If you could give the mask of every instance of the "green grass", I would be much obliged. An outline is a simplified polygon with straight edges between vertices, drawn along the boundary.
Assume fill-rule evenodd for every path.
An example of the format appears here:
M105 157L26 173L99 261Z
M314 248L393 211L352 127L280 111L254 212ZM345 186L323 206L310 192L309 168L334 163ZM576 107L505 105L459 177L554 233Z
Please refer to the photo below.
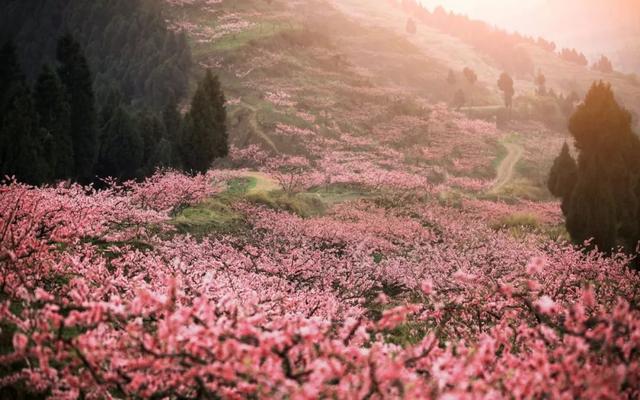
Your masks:
M242 216L233 207L233 203L244 196L249 189L257 185L257 179L250 177L248 178L240 178L229 181L225 192L213 198L208 199L194 206L189 207L181 211L173 218L172 222L181 233L188 233L198 237L204 236L217 233L232 233L237 232L246 228L246 224Z
M247 196L247 200L256 204L263 205L276 210L281 210L291 212L303 218L321 215L325 212L326 206L320 197L311 193L303 193L289 194L282 191L272 191L266 192L262 191L253 193Z
M538 219L535 215L528 213L515 213L504 217L495 222L492 226L495 229L503 229L520 228L534 230L538 229L540 227L540 223Z

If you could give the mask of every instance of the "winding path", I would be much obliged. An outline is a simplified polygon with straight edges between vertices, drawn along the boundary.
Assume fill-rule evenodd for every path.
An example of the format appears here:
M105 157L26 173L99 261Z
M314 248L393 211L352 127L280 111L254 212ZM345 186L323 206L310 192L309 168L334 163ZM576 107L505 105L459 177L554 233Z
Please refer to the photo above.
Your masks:
M276 154L280 153L276 145L271 139L264 131L260 125L257 119L257 115L258 109L252 105L247 103L243 101L240 103L240 107L236 108L233 112L230 113L230 117L241 111L241 110L246 109L250 111L249 121L248 121L254 133L268 145Z
M524 154L524 148L520 145L513 143L505 143L504 145L508 152L507 156L502 160L497 169L497 175L488 193L497 193L507 185L513 178L515 174L515 168L518 162L520 161Z

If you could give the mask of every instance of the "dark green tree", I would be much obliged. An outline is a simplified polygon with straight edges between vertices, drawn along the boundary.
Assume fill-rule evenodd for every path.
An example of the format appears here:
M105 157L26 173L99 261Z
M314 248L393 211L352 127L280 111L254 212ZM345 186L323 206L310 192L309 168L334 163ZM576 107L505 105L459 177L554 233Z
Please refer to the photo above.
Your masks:
M67 34L60 39L57 50L57 58L60 65L58 73L65 87L70 105L71 132L73 141L73 151L75 160L75 176L84 181L88 180L93 176L94 168L98 153L98 132L96 120L97 116L92 85L92 77L86 60L79 45L72 36Z
M75 165L71 130L70 107L65 94L65 90L59 78L50 67L45 66L37 80L34 93L35 108L38 114L40 127L46 136L45 149L50 170L49 179L66 179L74 177Z
M169 146L169 152L167 155L167 150L168 142L164 125L161 119L149 112L141 112L136 119L137 129L143 141L143 155L142 166L144 175L150 175L159 167L167 167L171 166L171 155ZM158 147L162 145L163 149Z
M44 154L44 136L38 126L38 120L30 91L17 59L16 50L12 42L7 42L0 51L0 123L0 176L14 176L21 181L32 184L40 184L46 181L49 168L46 162Z
M515 93L514 86L514 82L510 75L505 72L503 72L500 77L497 83L498 87L503 93L503 95L506 109L511 109L513 102L513 97Z
M551 171L548 188L556 195L563 198L563 210L566 216L567 229L575 243L580 244L587 240L592 239L591 245L605 252L611 251L614 247L621 246L630 251L634 250L639 239L640 209L639 193L640 173L640 141L631 129L631 114L616 102L611 86L600 81L593 85L582 103L578 106L569 123L569 129L575 140L575 146L579 153L575 186L565 184L574 180L568 172L572 170L564 149Z
M106 177L112 177L121 180L133 179L138 177L143 166L144 148L144 142L136 127L135 121L127 111L120 105L115 110L113 115L103 129L101 149L97 168L99 176Z
M559 155L555 160L551 169L547 183L548 188L553 195L561 199L563 212L566 215L568 211L568 204L577 180L577 165L570 153L569 147L565 142Z
M599 169L597 164L587 162L580 166L577 181L569 202L566 219L566 226L575 244L582 245L589 241L587 248L597 247L600 251L608 252L617 245L617 228L615 199L603 171Z
M191 108L187 116L185 129L181 141L181 146L183 163L186 169L198 172L204 172L209 169L214 159L227 156L228 152L228 135L226 127L226 118L225 99L218 78L213 76L210 69L199 84L191 104Z
M180 147L182 141L183 125L183 119L178 109L178 105L174 96L168 102L163 111L162 117L168 143L170 150L171 159L170 166L174 168L182 168L182 161Z

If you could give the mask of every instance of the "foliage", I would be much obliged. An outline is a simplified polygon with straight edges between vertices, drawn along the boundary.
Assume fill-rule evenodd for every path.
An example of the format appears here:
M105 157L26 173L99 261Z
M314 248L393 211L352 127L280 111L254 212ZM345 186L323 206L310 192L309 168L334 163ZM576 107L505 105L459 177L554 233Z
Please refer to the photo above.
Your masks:
M192 62L190 49L184 35L169 30L159 2L146 0L101 0L88 2L81 0L64 1L62 5L58 0L9 0L4 6L0 21L0 40L3 42L10 38L16 38L20 63L25 66L26 75L34 80L43 64L53 64L56 58L56 42L58 38L68 33L73 35L85 52L89 68L93 72L92 83L97 95L97 104L102 105L110 88L115 86L123 93L127 104L143 104L149 107L160 108L172 97L181 98L187 94L189 74Z
M228 136L226 124L226 118L225 99L218 78L213 76L209 69L199 85L193 97L190 110L186 117L184 133L180 143L184 167L188 170L206 172L210 167L214 159L227 156L229 150L228 145Z
M563 210L567 219L567 228L573 239L578 245L587 242L591 246L595 246L604 251L609 251L618 246L622 246L629 251L634 251L639 238L638 215L639 200L636 187L640 169L638 162L638 154L640 150L640 142L631 129L631 114L618 104L609 85L600 82L594 84L583 102L578 107L570 120L569 129L575 140L575 146L579 153L576 167L565 145L551 172L549 183L550 190L563 201Z

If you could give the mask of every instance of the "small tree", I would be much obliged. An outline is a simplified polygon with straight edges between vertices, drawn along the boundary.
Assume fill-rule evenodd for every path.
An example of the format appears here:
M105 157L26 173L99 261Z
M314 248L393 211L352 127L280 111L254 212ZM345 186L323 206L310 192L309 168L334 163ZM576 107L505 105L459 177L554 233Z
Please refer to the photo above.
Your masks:
M477 75L474 70L471 69L467 67L466 66L463 70L463 74L467 81L472 85L476 83L478 79Z
M513 80L507 72L503 72L500 77L497 83L498 87L503 93L503 95L506 109L511 109L512 107L513 97L515 93Z
M535 79L535 83L537 88L537 94L540 96L545 96L547 95L546 82L546 78L544 74L540 71L539 71Z
M611 62L606 56L602 55L600 59L595 63L594 64L592 68L597 71L604 73L613 73L614 69L612 64Z
M563 213L566 215L568 211L567 206L576 183L577 177L577 165L570 153L568 144L565 142L558 157L555 159L548 178L547 185L550 192L556 197L562 199L562 205Z

